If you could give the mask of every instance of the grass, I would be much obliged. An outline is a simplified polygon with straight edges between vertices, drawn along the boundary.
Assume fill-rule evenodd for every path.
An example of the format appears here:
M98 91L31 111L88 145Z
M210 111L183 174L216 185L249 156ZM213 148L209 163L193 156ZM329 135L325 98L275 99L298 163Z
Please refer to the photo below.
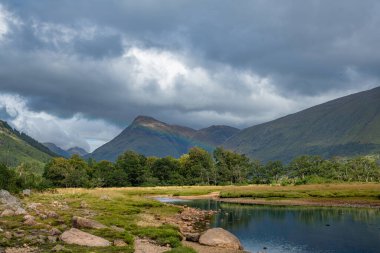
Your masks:
M173 248L180 247L181 245L182 236L179 232L178 228L172 226L166 225L158 227L151 227L139 228L134 231L134 235L144 238L148 238L153 240L157 242L159 245L164 246L169 245Z
M245 186L222 190L220 193L220 198L266 198L289 199L295 199L300 198L304 199L317 198L337 198L335 199L354 198L370 199L379 200L380 198L380 184L372 183L361 184L356 183L354 184L320 184L312 185L290 186L269 186L265 185Z

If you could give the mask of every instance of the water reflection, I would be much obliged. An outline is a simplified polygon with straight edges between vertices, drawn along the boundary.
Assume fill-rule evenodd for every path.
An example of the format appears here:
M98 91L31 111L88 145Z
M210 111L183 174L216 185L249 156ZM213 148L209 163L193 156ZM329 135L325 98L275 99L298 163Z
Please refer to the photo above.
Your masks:
M380 252L380 210L376 209L344 208L310 207L292 207L249 205L227 203L223 203L211 200L196 200L192 201L187 201L186 205L207 210L221 210L215 217L212 225L216 227L222 227L230 231L239 237L246 249L252 252L256 252L260 251L270 253L296 252L299 253L307 252L318 253L325 253L329 252L334 253L358 253L356 252L371 253Z

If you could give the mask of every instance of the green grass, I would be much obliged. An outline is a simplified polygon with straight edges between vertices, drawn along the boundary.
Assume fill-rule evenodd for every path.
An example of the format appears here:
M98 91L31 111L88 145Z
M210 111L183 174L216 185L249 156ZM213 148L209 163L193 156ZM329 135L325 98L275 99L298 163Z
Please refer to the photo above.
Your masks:
M320 184L314 185L292 186L249 186L237 188L237 187L220 191L220 198L257 198L272 199L270 198L279 199L295 199L300 198L304 199L317 198L327 198L336 199L353 198L372 199L376 200L380 199L380 184L372 184Z
M176 248L181 246L181 242L182 238L181 234L179 232L178 228L168 225L162 225L164 226L156 227L149 227L139 228L134 231L134 235L144 238L148 238L153 240L157 242L159 245L164 246L169 245L173 248Z

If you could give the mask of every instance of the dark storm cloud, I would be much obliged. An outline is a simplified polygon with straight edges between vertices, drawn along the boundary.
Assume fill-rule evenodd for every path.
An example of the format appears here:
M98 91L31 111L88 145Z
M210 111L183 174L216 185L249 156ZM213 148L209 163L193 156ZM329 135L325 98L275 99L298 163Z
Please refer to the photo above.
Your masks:
M345 94L379 85L380 73L380 53L377 49L380 41L380 3L374 0L308 1L301 0L293 1L248 0L244 1L210 0L204 1L152 0L132 1L102 0L59 1L43 0L35 1L13 0L0 0L0 4L7 13L0 23L0 92L20 95L25 98L30 109L34 111L44 111L62 118L69 118L79 112L89 119L102 119L123 126L138 114L148 114L171 122L199 127L214 123L223 123L244 126L264 121ZM1 22L7 22L8 31L1 38Z

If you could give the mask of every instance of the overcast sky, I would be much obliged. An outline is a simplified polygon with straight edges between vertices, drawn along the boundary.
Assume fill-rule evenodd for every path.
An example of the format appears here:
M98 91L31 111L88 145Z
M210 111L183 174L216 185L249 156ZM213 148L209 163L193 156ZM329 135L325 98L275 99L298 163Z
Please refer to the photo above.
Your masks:
M14 126L42 142L53 142L65 148L79 146L92 150L115 136L138 115L148 115L169 123L187 125L196 129L214 124L224 124L241 128L271 120L344 95L378 86L380 82L380 2L376 0L297 1L259 0L141 0L137 1L101 0L28 0L0 0L0 118L8 121Z

